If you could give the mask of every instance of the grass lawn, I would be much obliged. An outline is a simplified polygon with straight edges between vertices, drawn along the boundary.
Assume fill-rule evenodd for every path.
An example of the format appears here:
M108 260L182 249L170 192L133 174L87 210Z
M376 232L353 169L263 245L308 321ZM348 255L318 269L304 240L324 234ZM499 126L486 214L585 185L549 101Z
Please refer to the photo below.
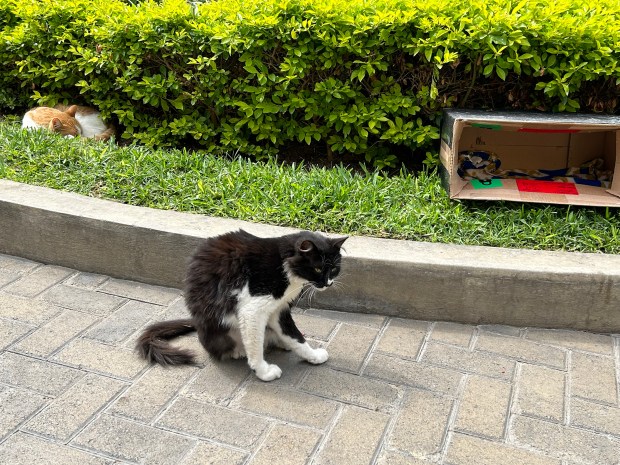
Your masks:
M403 174L389 177L376 172L354 172L339 166L331 169L283 164L274 161L254 162L241 158L219 158L194 152L175 150L152 150L136 146L119 147L112 143L102 143L79 139L66 139L46 133L22 131L16 122L0 122L0 178L49 187L101 198L114 199L128 204L174 210L331 232L424 241L517 248L620 253L620 210L614 209L555 206L501 202L481 202L477 203L449 201L435 173Z

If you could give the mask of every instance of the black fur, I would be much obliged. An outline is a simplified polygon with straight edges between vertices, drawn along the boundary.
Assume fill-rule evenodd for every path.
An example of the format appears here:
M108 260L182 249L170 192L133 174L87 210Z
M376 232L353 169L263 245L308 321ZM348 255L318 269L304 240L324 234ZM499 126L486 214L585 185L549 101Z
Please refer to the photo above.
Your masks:
M282 329L283 333L292 338L303 344L305 342L305 338L303 334L299 330L295 324L291 314L290 310L284 310L280 315L279 322Z
M166 341L182 335L192 333L196 330L191 319L160 322L150 325L140 337L136 347L141 356L152 363L158 363L162 365L169 365L190 364L194 364L194 355L192 352L171 347Z
M205 240L198 248L190 260L185 281L185 302L192 319L158 323L148 327L140 338L137 347L140 354L149 361L166 365L193 363L192 354L170 346L166 340L197 330L200 342L210 355L218 359L231 353L235 347L235 342L229 335L229 327L222 321L226 316L235 314L238 302L235 294L247 284L251 296L270 295L279 300L289 285L287 271L310 282L314 287L323 288L340 272L340 247L346 238L333 239L311 232L305 232L273 238L259 238L241 230ZM280 314L279 323L283 333L303 343L305 339L294 323L289 309Z

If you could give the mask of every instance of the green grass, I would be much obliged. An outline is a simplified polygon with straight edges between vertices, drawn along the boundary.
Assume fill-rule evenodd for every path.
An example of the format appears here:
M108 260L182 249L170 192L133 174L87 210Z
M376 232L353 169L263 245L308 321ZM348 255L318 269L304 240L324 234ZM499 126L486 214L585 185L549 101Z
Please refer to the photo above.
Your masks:
M241 158L225 159L189 151L171 150L152 150L136 146L119 147L111 143L97 143L81 139L66 139L40 132L24 132L14 122L0 122L0 177L16 181L120 201L128 204L181 211L338 233L419 240L423 241L519 248L620 253L620 212L616 209L582 208L497 202L474 203L449 201L436 175L426 173L386 176L376 172L357 173L341 167L331 169L294 165L284 165L272 160L258 163Z

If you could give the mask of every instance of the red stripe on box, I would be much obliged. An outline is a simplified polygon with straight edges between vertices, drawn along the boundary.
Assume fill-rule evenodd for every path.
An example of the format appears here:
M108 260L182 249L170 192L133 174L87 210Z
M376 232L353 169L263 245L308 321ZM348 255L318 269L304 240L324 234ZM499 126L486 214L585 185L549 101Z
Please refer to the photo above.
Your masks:
M520 192L527 192L544 193L555 194L578 195L577 187L574 183L564 182L546 181L519 179L515 181Z
M517 130L519 131L518 132L541 133L568 133L570 134L580 132L578 129L548 129L526 128L521 128Z

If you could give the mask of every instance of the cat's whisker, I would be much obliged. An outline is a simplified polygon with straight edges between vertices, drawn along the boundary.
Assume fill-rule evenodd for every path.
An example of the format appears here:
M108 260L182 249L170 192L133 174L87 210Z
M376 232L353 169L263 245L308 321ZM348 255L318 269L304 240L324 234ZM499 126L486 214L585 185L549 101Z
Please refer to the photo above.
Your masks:
M316 291L316 287L311 284L307 284L303 289L300 295L299 299L306 299L309 307L313 306L312 305L312 299Z
M308 302L308 306L311 307L311 303L312 293L313 286L309 285L305 288L304 295L304 297L307 301Z
M303 287L299 297L299 300L301 300L307 296L312 288L312 286L308 284Z
M338 278L343 279L341 278L345 278L351 275L350 274L348 271L342 271L338 274Z
M317 291L317 288L313 286L312 288L311 286L311 291L309 297L309 306L312 307L312 305L311 303L314 296Z

